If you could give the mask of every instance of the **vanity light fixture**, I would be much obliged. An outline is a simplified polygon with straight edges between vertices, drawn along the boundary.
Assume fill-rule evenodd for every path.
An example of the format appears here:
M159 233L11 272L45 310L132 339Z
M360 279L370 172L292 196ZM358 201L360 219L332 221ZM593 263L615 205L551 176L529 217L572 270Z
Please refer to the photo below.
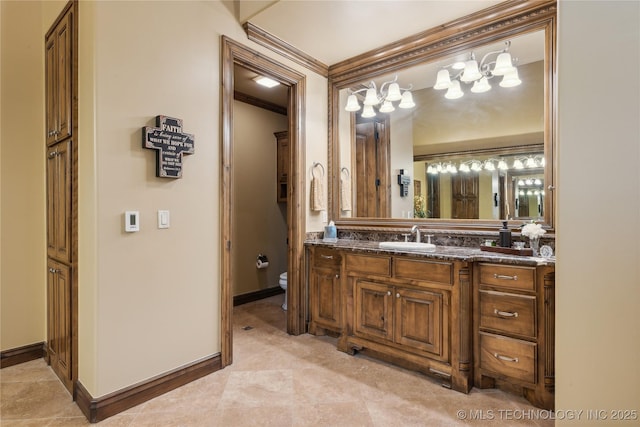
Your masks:
M477 93L481 93L489 91L492 87L489 83L489 79L498 76L503 76L502 80L499 85L506 88L517 86L521 84L516 67L509 51L511 42L506 40L504 49L500 51L493 51L488 53L483 56L482 60L478 63L473 52L470 53L469 59L465 62L457 62L443 66L441 70L437 73L436 82L432 89L440 90L447 89L445 96L448 99L458 99L464 95L460 83L473 84L470 92ZM448 69L448 67L457 73L452 77ZM493 61L493 55L497 55Z
M280 83L268 77L262 76L258 76L252 79L259 85L269 88L272 88L279 85Z
M415 105L411 91L412 87L411 85L407 88L401 88L397 82L398 77L396 75L393 80L382 83L379 92L374 81L371 81L367 87L356 90L349 90L349 94L345 108L346 111L355 112L361 109L357 94L365 92L364 99L362 102L363 106L362 117L366 118L375 117L376 113L373 107L380 105L379 112L386 113L390 113L396 109L392 102L400 101L396 107L404 109L413 108Z

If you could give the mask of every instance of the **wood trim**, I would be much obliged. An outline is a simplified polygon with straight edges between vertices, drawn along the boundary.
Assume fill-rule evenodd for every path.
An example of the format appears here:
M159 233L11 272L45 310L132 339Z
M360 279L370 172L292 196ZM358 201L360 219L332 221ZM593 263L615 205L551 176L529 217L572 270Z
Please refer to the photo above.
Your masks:
M221 189L221 338L221 362L223 367L232 363L232 318L233 304L232 285L233 281L232 270L232 213L233 123L234 68L236 64L256 72L268 75L283 84L289 87L288 114L288 129L290 153L289 162L289 182L287 198L287 216L289 245L288 252L288 290L287 333L298 335L306 331L307 308L306 303L307 294L303 282L305 226L305 196L306 192L304 143L305 137L306 76L227 37L222 35L222 88Z
M243 26L247 35L248 39L253 41L313 71L324 77L328 77L329 67L320 61L312 57L279 38L259 27L247 21Z
M269 102L239 91L234 91L234 99L237 101L246 103L254 106L260 108L264 109L283 115L287 116L287 109L276 104Z
M239 295L233 296L233 307L240 305L256 301L273 296L285 293L284 289L278 286L273 287L260 290Z
M28 345L27 345L12 349L3 351L0 354L0 369L45 357L46 352L45 348L46 342L40 342Z
M222 369L220 355L212 355L201 361L193 363L134 385L98 398L94 398L81 383L77 381L75 399L78 406L91 423L96 423L177 388L195 380Z

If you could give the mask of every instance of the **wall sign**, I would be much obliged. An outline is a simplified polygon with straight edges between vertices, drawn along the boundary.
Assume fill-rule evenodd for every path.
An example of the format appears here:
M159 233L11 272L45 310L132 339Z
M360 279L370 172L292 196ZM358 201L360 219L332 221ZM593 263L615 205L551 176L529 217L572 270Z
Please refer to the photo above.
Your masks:
M156 157L156 176L166 178L181 178L182 174L182 162L183 154L194 154L194 135L182 132L182 119L173 118L161 115L156 117L156 128L147 126L143 128L143 148L147 148L157 150Z

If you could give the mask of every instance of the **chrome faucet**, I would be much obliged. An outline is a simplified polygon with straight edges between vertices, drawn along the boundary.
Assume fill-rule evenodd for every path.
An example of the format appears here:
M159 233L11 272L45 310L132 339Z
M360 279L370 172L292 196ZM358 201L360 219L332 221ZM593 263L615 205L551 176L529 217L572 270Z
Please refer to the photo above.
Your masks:
M414 234L415 232L416 236L416 242L421 242L421 233L419 228L418 225L414 225L411 229L411 233Z

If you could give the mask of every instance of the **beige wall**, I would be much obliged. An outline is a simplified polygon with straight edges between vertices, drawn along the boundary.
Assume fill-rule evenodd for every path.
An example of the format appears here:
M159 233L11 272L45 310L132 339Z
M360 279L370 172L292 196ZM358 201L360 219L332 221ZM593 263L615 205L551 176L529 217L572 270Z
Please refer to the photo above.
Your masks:
M45 324L46 259L45 226L46 207L45 200L44 87L44 33L42 21L42 7L37 2L11 2L1 1L0 6L2 11L1 32L1 87L2 91L1 106L1 198L2 214L0 226L1 240L1 351L44 341L46 337Z
M637 361L640 350L640 217L640 147L638 118L640 114L640 2L589 2L561 1L559 5L558 70L559 89L558 206L557 266L556 409L571 410L640 410L640 368ZM612 90L611 86L603 84L588 71L598 64L614 64L625 90ZM601 421L601 425L637 425L638 421L622 422L612 420L607 411L608 419ZM585 415L574 422L563 420L556 425L589 425ZM603 171L617 171L604 180Z
M136 2L84 1L80 3L79 73L80 137L79 160L79 379L95 398L220 352L219 182L220 122L220 35L225 34L307 75L305 92L309 100L302 124L307 134L303 150L306 157L305 175L314 161L326 162L327 120L327 80L246 40L245 34L229 10L220 2ZM43 94L43 37L65 2L2 2L2 9L2 197L2 350L45 340L45 292ZM183 179L176 180L155 178L155 153L141 148L141 127L152 124L159 113L184 119L184 130L196 135L195 154L185 157ZM122 213L129 209L141 211L141 231L133 234L123 233ZM171 210L171 229L156 229L156 210ZM320 214L307 215L306 231L320 231L323 225ZM5 90L10 77L20 76L14 91ZM14 43L5 48L7 39ZM7 70L9 60L14 68Z
M279 275L287 270L287 220L286 203L277 203L277 177L276 140L273 132L287 130L288 123L287 116L282 115L241 102L234 102L234 140L233 147L234 163L233 178L234 198L232 219L235 239L232 248L232 254L234 285L234 296L271 287L278 287ZM256 269L256 258L259 253L268 255L269 265L266 269Z

